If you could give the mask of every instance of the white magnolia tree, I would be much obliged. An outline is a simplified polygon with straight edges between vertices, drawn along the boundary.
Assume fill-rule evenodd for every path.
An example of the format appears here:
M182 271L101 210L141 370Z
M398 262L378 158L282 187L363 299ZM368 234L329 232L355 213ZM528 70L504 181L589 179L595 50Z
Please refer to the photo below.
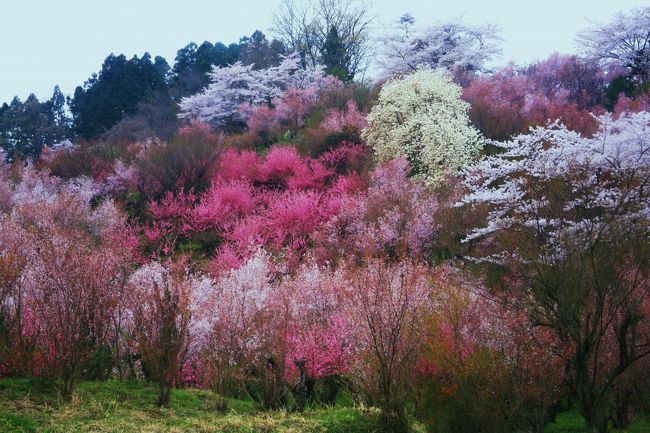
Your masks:
M302 89L312 86L319 88L326 84L327 80L323 78L322 68L314 67L303 69L300 64L300 60L297 53L284 58L279 65L255 71L254 65L244 65L239 62L225 67L214 67L210 75L211 82L206 89L199 93L182 99L180 103L181 110L179 117L189 119L197 119L218 128L243 124L246 120L246 110L242 110L242 105L270 103L272 98L281 96L287 88L297 88Z
M447 22L440 22L424 27L415 26L415 19L408 14L403 16L398 20L396 29L380 38L379 42L380 48L379 56L377 61L385 76L390 76L397 73L414 71L421 67L426 66L432 68L444 67L450 70L462 70L473 71L482 70L487 61L501 52L499 45L501 39L499 35L499 30L494 24L472 25L464 23L459 19Z
M368 126L363 132L363 137L374 150L375 156L380 163L399 157L406 157L414 174L424 179L428 185L441 184L447 175L455 173L464 166L470 163L478 156L483 143L481 135L470 123L467 113L469 105L461 99L462 88L452 82L449 73L443 70L422 69L410 74L388 81L381 89L378 100L368 115Z

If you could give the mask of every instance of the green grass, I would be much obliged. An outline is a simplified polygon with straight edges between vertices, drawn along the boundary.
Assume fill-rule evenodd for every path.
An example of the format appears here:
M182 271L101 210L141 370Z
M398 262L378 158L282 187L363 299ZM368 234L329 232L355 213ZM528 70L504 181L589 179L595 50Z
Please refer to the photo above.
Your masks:
M545 433L584 433L586 430L584 418L580 415L579 411L574 409L560 414L556 418L555 422L548 425L545 430ZM640 419L631 423L627 429L622 430L612 429L612 432L621 433L650 433L650 422Z
M63 402L54 393L42 389L25 379L0 380L0 433L17 432L113 432L117 433L142 432L185 432L292 433L305 432L360 433L378 431L379 414L376 410L349 406L309 409L302 413L291 413L284 411L264 411L251 401L231 400L228 411L220 412L214 409L215 399L210 392L199 390L173 390L170 408L155 408L155 389L152 385L117 382L84 382L79 385L71 402Z
M229 400L229 410L222 412L215 409L216 399L211 392L193 389L187 390L173 390L169 409L155 407L156 390L153 385L122 382L83 382L78 386L72 401L64 402L53 392L27 379L0 379L0 433L7 433L66 433L70 432L125 433L182 433L186 432L207 433L368 433L381 431L378 410L357 407L344 395L337 399L337 407L309 409L302 413L292 413L284 411L266 411L250 400ZM548 425L544 433L585 433L584 420L575 409L558 415L556 422ZM637 420L628 429L616 431L622 433L650 433L650 423ZM414 424L414 431L419 432L424 431L419 424Z

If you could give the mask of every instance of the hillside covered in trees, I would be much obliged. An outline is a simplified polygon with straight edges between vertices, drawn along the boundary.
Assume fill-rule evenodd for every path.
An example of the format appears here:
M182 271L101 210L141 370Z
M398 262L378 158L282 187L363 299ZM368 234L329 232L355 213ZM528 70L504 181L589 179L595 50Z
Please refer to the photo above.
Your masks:
M0 106L0 431L186 431L514 433L650 431L650 7L625 11L576 35L580 52L554 55L530 64L493 67L502 42L497 24L469 25L461 19L435 22L404 15L378 38L370 34L374 9L364 1L282 2L268 35L258 30L234 43L192 42L179 49L172 65L161 56L109 54L99 70L67 96L57 86L49 100L15 99Z

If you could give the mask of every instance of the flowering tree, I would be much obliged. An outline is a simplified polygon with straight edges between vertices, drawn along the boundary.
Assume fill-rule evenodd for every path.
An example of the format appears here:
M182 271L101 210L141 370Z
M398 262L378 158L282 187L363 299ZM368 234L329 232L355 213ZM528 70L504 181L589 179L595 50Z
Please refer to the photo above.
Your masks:
M266 69L255 70L253 65L245 66L238 62L226 67L215 67L210 75L211 84L202 92L182 99L180 103L181 113L178 115L182 118L194 118L220 128L245 124L246 118L246 111L241 111L241 106L268 104L276 97L281 97L288 88L302 89L312 86L318 87L322 80L321 68L315 68L301 69L299 57L295 54L285 58L278 66L273 66Z
M542 126L559 119L570 129L587 135L592 134L597 130L597 123L588 110L597 110L596 102L601 102L604 79L587 64L576 63L576 59L551 56L548 60L530 66L524 71L511 67L504 68L492 75L475 77L463 93L463 99L470 103L469 117L474 125L488 138L496 140L506 140L517 134L526 132L530 126Z
M327 221L315 234L317 254L323 259L335 262L340 258L345 258L351 255L361 259L368 256L390 258L394 259L406 256L425 260L433 244L434 236L438 227L435 219L439 206L437 198L425 188L422 181L408 178L409 166L404 158L398 158L376 168L370 174L368 189L355 195L343 195L340 212Z
M560 125L536 129L509 142L500 144L505 152L485 159L468 169L467 186L472 190L461 202L487 208L487 225L472 232L465 240L477 243L473 256L484 262L493 263L509 276L504 283L521 296L513 298L529 316L533 323L551 329L567 349L560 354L567 366L566 379L591 431L606 432L612 407L608 405L615 385L626 371L633 370L642 359L650 355L648 334L644 332L646 318L642 310L650 295L647 232L650 207L644 185L650 180L649 142L650 132L650 114L642 112L614 119L610 116L599 117L600 131L592 138L584 138Z
M171 255L181 241L189 241L189 246L201 253L213 253L216 248L215 270L238 266L253 254L258 245L264 245L269 250L282 255L288 266L296 265L306 251L313 233L340 210L341 197L361 187L358 177L335 173L360 155L360 149L342 150L335 155L331 153L317 159L301 156L293 146L274 146L263 158L250 151L226 151L217 164L216 176L211 187L201 194L183 193L167 194L161 200L150 202L149 212L153 218L144 228L145 241L144 246L147 253Z
M325 117L321 123L320 128L333 133L342 132L346 127L356 131L362 131L367 125L365 113L360 112L355 101L349 100L346 104L345 110L329 109L325 112Z
M340 270L336 271L327 266L322 266L311 261L299 267L294 275L283 280L279 290L289 294L291 301L291 321L287 338L287 349L285 371L286 380L291 385L299 407L317 399L324 403L333 404L340 385L342 376L349 372L356 345L354 340L353 325L345 311L341 289L345 284L345 276ZM318 394L317 387L322 391Z
M191 312L191 286L180 269L168 269L159 263L153 262L142 267L131 276L129 283L135 294L132 307L133 323L133 330L144 365L151 377L157 382L159 389L156 405L168 406L171 390L175 383L189 344L189 335Z
M498 28L492 24L487 24L475 26L463 23L460 19L448 22L441 22L421 28L415 27L415 19L408 14L401 17L398 21L398 28L380 39L381 47L379 63L386 77L399 73L413 72L422 67L437 68L444 68L454 71L479 71L483 69L486 62L501 52L498 45L501 40Z
M422 348L419 352L413 394L416 415L433 428L445 428L452 431L472 430L489 432L522 431L541 433L555 413L558 401L562 395L562 380L563 362L557 355L561 347L551 330L530 323L523 312L509 309L504 299L485 296L482 281L448 264L444 264L431 269L433 284L432 297L437 308L426 320L427 329Z
M63 396L70 397L75 383L82 373L81 368L91 355L94 349L108 343L111 329L109 324L116 304L120 286L125 282L124 269L119 262L120 255L110 248L92 248L85 239L63 232L55 231L48 233L48 239L40 239L36 244L38 251L25 275L27 287L25 302L29 305L30 315L34 321L31 325L38 334L38 350L45 358L45 368L63 381Z
M597 23L591 28L580 33L577 39L586 55L606 64L613 64L624 67L633 78L641 83L646 83L650 77L650 35L647 30L650 25L650 7L633 8L629 13L619 13L613 16L611 21L606 24Z
M431 301L430 284L426 268L407 260L392 264L388 264L378 259L371 259L362 267L350 269L350 282L347 291L351 321L357 325L357 338L359 354L357 361L352 367L353 378L371 402L381 408L388 423L396 428L404 421L406 404L419 348L423 340L425 330L424 322L433 309L433 305Z
M604 103L603 98L607 82L610 78L595 60L585 59L575 55L563 55L554 53L544 60L530 65L522 70L522 74L529 78L537 91L542 92L548 99L558 99L575 104L581 109L592 109Z
M272 99L270 104L254 105L243 105L240 109L247 118L246 125L249 131L257 133L267 133L282 125L294 130L303 126L305 118L311 113L318 99L318 92L316 86L310 86L303 88L289 88L284 91L282 95Z
M194 120L191 125L181 128L176 136L166 142L161 142L154 140L148 142L136 156L133 165L135 172L133 176L138 191L150 197L159 198L168 192L173 192L180 190L187 192L193 191L200 192L209 186L213 165L218 159L222 147L223 135L211 132L209 126Z
M258 338L257 329L271 291L271 268L268 256L260 249L238 268L223 273L216 283L217 302L212 313L214 318L213 333L208 350L208 359L213 365L216 374L214 388L223 395L238 395L242 393L246 381L247 371L253 364L261 343Z
M478 154L482 146L482 140L478 131L471 126L467 116L468 104L460 99L462 89L453 83L448 73L441 70L424 69L387 82L381 89L378 100L368 116L368 126L363 132L363 137L373 149L379 162L383 162L401 156L406 157L414 174L424 178L428 185L440 185L449 173L455 173L465 165L470 163Z
M16 343L13 349L18 355L16 360L24 362L21 368L36 375L49 376L62 382L62 393L65 398L71 397L73 389L93 355L102 349L111 346L116 331L112 326L112 316L122 301L121 296L128 269L130 242L124 219L111 201L106 201L93 208L91 200L99 190L89 179L78 179L68 182L62 182L27 166L13 192L11 214L3 216L3 229L11 229L21 240L12 247L5 242L10 239L5 233L3 244L3 291L8 289L9 303L3 303L3 307L9 307L12 315L12 337ZM22 251L14 250L19 245Z
M3 214L0 220L0 354L0 375L29 372L28 359L31 354L27 349L27 343L23 337L23 310L25 291L23 274L29 260L31 253L29 233L22 226Z

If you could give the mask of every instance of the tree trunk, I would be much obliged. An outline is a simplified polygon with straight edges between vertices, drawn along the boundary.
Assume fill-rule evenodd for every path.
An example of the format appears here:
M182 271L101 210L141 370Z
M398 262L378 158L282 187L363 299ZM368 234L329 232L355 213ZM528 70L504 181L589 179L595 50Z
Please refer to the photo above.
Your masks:
M169 405L171 389L171 386L165 382L160 381L159 386L159 390L157 402L156 404L161 407Z

